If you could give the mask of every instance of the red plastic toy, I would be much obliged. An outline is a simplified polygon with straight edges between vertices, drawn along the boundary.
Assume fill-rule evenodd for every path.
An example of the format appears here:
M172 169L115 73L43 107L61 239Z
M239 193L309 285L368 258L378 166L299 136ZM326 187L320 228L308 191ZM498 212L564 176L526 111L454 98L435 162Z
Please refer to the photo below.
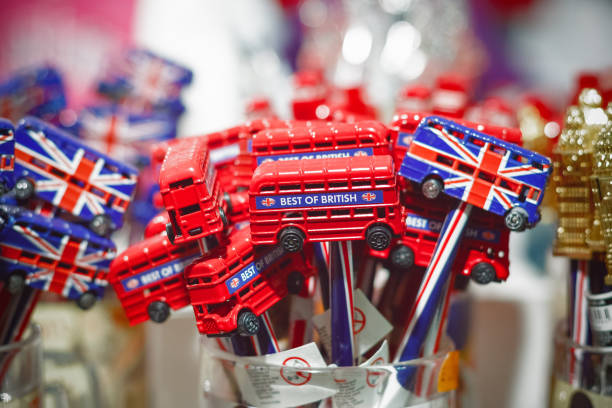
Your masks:
M464 239L456 258L454 264L459 273L469 276L478 283L484 284L494 281L502 281L507 279L509 272L508 249L509 231L504 227L503 220L499 217L494 217L481 209L474 209L470 221L470 225L464 233ZM450 200L445 199L432 202L423 202L417 193L411 193L403 197L406 215L404 233L394 243L392 248L387 251L370 251L373 256L389 260L390 266L402 270L410 270L414 265L425 267L429 264L445 217L451 207Z
M267 162L259 166L254 173L250 187L250 217L252 240L255 245L280 243L289 252L300 251L304 242L365 239L372 249L383 250L389 246L394 235L402 232L402 217L395 171L391 156L363 156L343 158Z
M181 309L189 304L189 299L183 277L183 269L201 254L197 244L193 242L177 246L170 244L165 234L158 234L131 246L116 257L110 266L109 281L112 285L119 299L129 321L133 325L140 323L149 319L159 323L164 322L170 314L170 309L175 310Z
M266 248L263 250L255 249L250 239L250 231L247 227L231 233L228 242L216 248L208 255L199 259L187 268L185 274L189 296L194 309L198 329L201 333L211 335L229 335L237 332L243 335L255 335L260 327L258 316L265 312L289 293L300 293L305 281L315 273L310 263L312 252L308 250L304 253L289 254L280 246Z
M226 216L227 203L223 199L214 167L210 160L207 148L207 141L203 139L191 139L187 142L175 145L169 149L160 171L159 181L161 193L165 208L169 215L170 221L166 228L168 237L171 243L179 244L206 237L222 231L229 225Z

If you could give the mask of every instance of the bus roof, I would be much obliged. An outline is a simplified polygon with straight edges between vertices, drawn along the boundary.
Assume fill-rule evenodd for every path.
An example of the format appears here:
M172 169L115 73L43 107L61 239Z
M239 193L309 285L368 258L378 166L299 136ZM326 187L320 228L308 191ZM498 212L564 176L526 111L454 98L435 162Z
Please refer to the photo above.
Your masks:
M3 133L7 131L14 131L14 128L12 124L9 120L2 118L0 118L0 133Z
M77 149L82 149L90 155L104 160L105 164L116 167L120 173L122 173L129 177L136 177L139 171L131 166L115 160L97 150L92 148L81 142L66 132L52 125L37 118L28 116L24 118L18 123L18 127L16 131L16 138L19 139L19 133L29 130L33 130L37 132L41 132L45 134L45 136L51 139L57 139L63 143L67 143L73 146Z
M160 190L166 190L174 182L192 177L192 178L201 179L205 176L205 170L202 165L203 160L208 162L208 150L206 146L206 140L203 138L194 138L188 140L184 143L177 144L169 148L160 170L159 179Z
M233 231L229 237L229 241L224 244L220 245L214 249L208 254L193 262L192 266L186 269L186 278L194 278L218 273L220 269L230 266L230 260L238 258L242 258L244 254L254 249L251 242L250 229L248 226L242 229Z
M87 228L81 225L69 222L59 218L50 218L22 208L2 205L0 209L8 214L17 223L21 222L28 225L48 229L64 235L71 236L78 239L84 240L108 249L115 249L115 244L109 239L96 235Z
M316 182L322 179L330 181L345 181L349 179L359 179L386 178L394 176L394 166L392 156L388 155L380 155L376 156L366 156L296 160L286 161L272 161L263 163L254 171L249 191L259 191L261 185L282 182Z
M284 129L273 129L263 130L257 133L253 137L253 146L264 144L285 144L289 142L293 144L304 143L309 143L315 140L326 140L332 137L340 140L358 135L371 134L380 135L380 140L385 141L388 130L384 125L376 121L363 121L351 124L333 122L321 123L313 123L311 127L300 127Z
M162 248L165 254L173 245L169 242L165 233L147 238L132 245L117 255L111 264L109 279L113 278L117 272L123 271L131 266L129 265L137 265L143 263L149 263L149 259L146 254L153 253L157 254Z
M540 162L550 164L550 159L537 153L526 149L513 143L508 142L496 137L491 136L468 127L460 124L454 121L435 116L429 116L419 125L419 129L427 123L431 123L438 124L446 128L457 131L464 134L475 137L481 140L517 153L525 157L533 158Z
M457 119L453 119L454 122L486 134L517 145L522 145L522 134L520 130L516 128L498 126L486 124L481 124L469 121ZM426 117L432 116L432 113L422 112L411 112L405 111L394 115L391 126L401 131L410 128L415 128Z

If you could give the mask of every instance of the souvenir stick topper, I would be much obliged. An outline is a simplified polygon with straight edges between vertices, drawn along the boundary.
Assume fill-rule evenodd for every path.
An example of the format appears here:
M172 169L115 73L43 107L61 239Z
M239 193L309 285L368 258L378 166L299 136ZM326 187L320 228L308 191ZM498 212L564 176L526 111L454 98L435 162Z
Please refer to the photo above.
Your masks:
M331 323L331 335L332 361L339 366L351 366L355 364L356 348L354 336L353 272L352 243L348 241L333 241L329 243L330 249L330 295Z
M408 316L408 322L397 354L394 358L394 362L408 361L419 357L420 351L436 313L437 308L443 298L446 287L451 275L451 267L461 238L473 206L464 202L459 202L456 208L450 211L445 220L431 260L419 289L416 300ZM400 383L406 387L415 370L404 370L398 374Z
M314 253L314 260L318 273L319 280L321 287L323 306L326 311L329 307L330 291L329 284L330 286L330 272L329 274L330 257L329 242L325 241L321 242L317 242L313 243Z

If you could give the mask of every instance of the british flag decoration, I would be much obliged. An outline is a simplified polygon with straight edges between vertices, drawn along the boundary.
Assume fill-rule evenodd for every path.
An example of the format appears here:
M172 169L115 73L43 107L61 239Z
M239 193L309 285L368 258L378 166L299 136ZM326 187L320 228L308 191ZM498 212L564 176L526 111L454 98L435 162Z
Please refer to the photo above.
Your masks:
M127 107L134 112L165 111L177 115L184 111L184 107L180 100L180 94L183 87L191 83L193 74L190 70L149 51L141 49L133 49L128 52L112 66L109 75L98 85L98 90L101 94L105 95Z
M51 219L22 209L15 212L8 224L4 227L2 240L0 244L0 263L4 275L19 271L26 272L25 281L31 287L59 294L70 299L77 299L86 292L92 292L101 298L107 283L107 274L110 263L116 254L115 246L110 240L94 235L82 226L57 219Z
M438 117L429 117L421 123L403 160L399 174L414 182L421 183L429 177L434 176L443 182L445 193L483 209L503 216L512 208L516 206L522 207L527 214L529 223L534 224L540 219L537 210L543 198L543 192L551 171L551 164L548 158L493 137Z
M138 173L136 169L118 162L80 143L60 130L34 118L26 118L19 125L16 131L15 156L16 154L15 173L16 180L23 178L30 180L34 183L35 194L40 198L86 221L91 221L95 215L107 215L117 229L123 225L123 217L134 191Z
M53 68L49 66L44 66L23 70L16 73L4 82L0 83L0 116L15 121L26 115L33 115L48 119L54 119L66 105L66 101L63 81L59 73Z
M134 164L142 160L149 160L150 143L168 140L176 137L176 121L166 114L160 113L136 114L117 106L107 105L86 108L80 112L76 128L77 134L90 146L113 157L118 160L127 161Z
M0 195L13 188L14 184L14 129L10 121L2 119L0 119Z

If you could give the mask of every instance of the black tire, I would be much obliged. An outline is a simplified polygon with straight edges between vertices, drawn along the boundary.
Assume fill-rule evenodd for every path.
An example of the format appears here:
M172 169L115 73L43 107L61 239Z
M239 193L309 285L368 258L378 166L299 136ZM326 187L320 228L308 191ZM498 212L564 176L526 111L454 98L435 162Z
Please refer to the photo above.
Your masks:
M9 191L9 190L5 184L5 183L0 181L0 196L3 195Z
M303 233L300 229L293 227L287 227L282 230L279 235L279 241L285 251L290 252L298 252L302 250L305 237Z
M238 333L243 336L251 336L255 335L259 332L260 328L260 323L259 319L255 314L248 310L244 310L239 313L237 320L237 325Z
M495 268L491 264L484 262L480 262L473 266L471 270L471 277L476 283L484 285L489 283L493 281L496 277Z
M98 214L93 217L89 224L89 228L95 233L101 236L107 236L111 232L112 228L112 223L109 217L103 214Z
M31 198L34 194L35 187L33 183L29 179L25 178L20 178L16 183L14 188L15 194L16 199L21 200L27 200Z
M229 222L225 212L222 207L219 207L218 209L219 215L223 224L223 227L224 229L228 227L229 226Z
M296 295L300 293L303 287L305 279L303 275L300 272L294 271L288 275L287 280L287 288L289 293Z
M425 180L421 185L421 191L424 197L428 199L434 199L438 197L442 193L444 189L444 184L438 179L434 177L430 177Z
M84 292L76 301L76 303L79 308L83 310L88 310L92 308L95 304L97 300L97 298L95 294L91 292Z
M389 227L381 224L370 226L366 232L366 241L369 246L374 250L381 251L386 249L390 246L392 238L392 233Z
M415 255L411 248L404 245L398 245L391 251L390 256L391 265L395 268L405 270L410 269L414 264Z
M162 323L166 321L170 314L170 309L167 303L160 301L154 301L148 305L147 309L147 313L151 321L158 323Z
M167 238L172 245L176 244L175 243L175 235L171 224L167 222L166 227L166 232Z
M515 207L506 213L504 218L504 222L506 226L509 230L519 232L525 230L527 226L527 222L528 216L525 210L519 207Z
M232 214L232 208L230 196L227 192L224 192L223 195L223 200L226 204L228 213Z
M19 273L12 273L7 279L6 286L7 284L7 290L11 295L15 295L21 292L25 286L25 279L23 275Z

